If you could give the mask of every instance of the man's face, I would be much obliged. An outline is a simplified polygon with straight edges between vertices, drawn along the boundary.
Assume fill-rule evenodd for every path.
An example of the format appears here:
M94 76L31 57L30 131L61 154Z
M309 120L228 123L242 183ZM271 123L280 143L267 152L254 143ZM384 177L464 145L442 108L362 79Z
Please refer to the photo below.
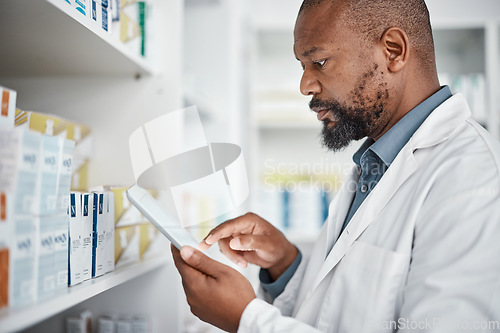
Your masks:
M305 10L298 17L294 33L295 39L294 51L296 57L302 64L304 71L300 85L301 92L305 95L311 95L310 108L317 113L317 117L324 123L322 135L324 146L332 150L337 151L349 145L351 141L361 139L366 136L378 139L391 117L387 107L390 90L386 81L387 69L383 67L384 59L376 51L376 46L363 40L361 35L354 32L348 28L339 14L342 10L329 2Z

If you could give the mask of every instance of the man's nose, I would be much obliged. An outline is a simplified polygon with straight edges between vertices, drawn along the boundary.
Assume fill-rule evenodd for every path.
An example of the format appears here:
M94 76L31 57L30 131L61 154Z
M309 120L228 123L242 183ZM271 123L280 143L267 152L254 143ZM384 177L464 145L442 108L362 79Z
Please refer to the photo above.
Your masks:
M319 94L321 91L321 85L312 72L306 68L303 73L300 84L300 89L302 94L306 96Z

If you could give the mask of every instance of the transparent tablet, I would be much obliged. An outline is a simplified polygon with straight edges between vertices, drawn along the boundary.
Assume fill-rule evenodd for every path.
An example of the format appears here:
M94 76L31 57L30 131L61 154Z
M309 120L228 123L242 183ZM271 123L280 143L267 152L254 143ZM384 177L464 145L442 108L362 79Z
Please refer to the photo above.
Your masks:
M137 185L135 185L127 190L127 197L131 202L161 233L165 235L176 248L180 250L182 246L187 245L197 248L198 247L198 243L194 237L189 232L182 228L179 222L168 214L167 212L163 210L159 204L148 192Z

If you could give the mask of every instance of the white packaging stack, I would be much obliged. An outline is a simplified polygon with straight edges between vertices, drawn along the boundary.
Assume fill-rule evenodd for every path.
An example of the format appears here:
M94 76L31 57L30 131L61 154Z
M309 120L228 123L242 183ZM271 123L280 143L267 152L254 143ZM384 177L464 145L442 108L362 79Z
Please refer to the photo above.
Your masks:
M2 146L0 168L0 191L11 206L9 216L10 232L3 237L9 238L10 246L7 272L9 276L5 281L9 281L8 302L11 306L19 306L31 303L38 298L42 299L52 295L55 289L67 287L68 249L68 228L67 203L71 178L71 165L74 142L58 137L49 136L33 131L26 127L10 129L9 126L0 126Z
M87 193L83 193L81 199L82 197L82 267L83 281L88 280L92 277L92 263L93 241L93 194Z
M69 231L69 256L68 279L68 285L72 286L77 284L83 282L83 241L82 237L83 231L82 208L81 193L73 192L70 195L69 211L70 215L69 220L70 220Z
M99 318L98 319L97 325L98 327L98 333L115 333L115 328L114 330L115 323L113 319L109 317L101 317Z
M114 313L110 314L105 314L97 319L97 323L98 333L152 333L152 322L150 317L145 315L139 314L133 314L121 315Z
M105 255L106 259L105 266L105 272L107 273L113 271L115 267L115 210L115 202L114 204L115 197L113 192L105 192L105 199L106 197L104 210L105 210L106 231L105 244Z
M92 277L97 277L102 275L107 271L105 270L106 264L106 231L107 225L106 216L104 213L104 193L94 193L93 196L93 243L92 266Z
M92 313L88 310L83 312L78 316L66 318L66 333L92 333Z
M36 202L36 222L37 240L36 247L37 293L39 298L45 298L51 295L56 290L67 286L68 225L67 206L69 191L71 182L72 156L75 143L64 138L43 135L40 151L40 167L37 179Z
M56 199L56 207L58 214L53 217L54 233L54 265L56 280L56 284L55 289L62 289L67 287L68 277L68 267L69 225L68 202L71 184L73 160L73 151L76 144L72 141L64 139L58 171L58 184Z
M133 333L133 319L129 317L121 317L123 318L119 318L116 323L116 333Z
M33 214L35 207L37 177L39 173L41 135L29 131L15 130L19 139L17 147L13 147L11 151L18 151L17 159L14 163L15 183L14 187L11 192L14 200L14 225L13 246L10 261L11 265L10 274L10 305L14 307L24 305L32 302L36 300L36 283L37 279L36 264L36 237L37 231L36 218Z
M151 327L149 318L145 316L134 316L133 319L132 328L134 333L147 333L151 332Z
M7 306L11 303L10 285L13 267L11 262L14 242L13 243L14 227L13 200L13 190L15 187L16 167L18 150L20 137L18 132L10 130L8 126L4 128L0 126L0 218L0 309Z
M70 197L70 218L69 234L70 244L68 285L72 286L88 279L101 276L114 270L114 198L113 193L102 190L91 193L71 192Z
M68 249L69 245L69 216L67 214L63 215L53 216L54 232L54 264L56 283L55 289L58 290L67 288L68 284L68 263L69 253Z
M50 295L54 292L56 283L54 249L54 226L53 219L57 211L56 207L57 185L58 169L60 162L59 145L62 139L56 137L42 136L42 143L40 149L40 170L37 178L36 209L36 226L37 236L36 249L37 291L38 297L42 299Z

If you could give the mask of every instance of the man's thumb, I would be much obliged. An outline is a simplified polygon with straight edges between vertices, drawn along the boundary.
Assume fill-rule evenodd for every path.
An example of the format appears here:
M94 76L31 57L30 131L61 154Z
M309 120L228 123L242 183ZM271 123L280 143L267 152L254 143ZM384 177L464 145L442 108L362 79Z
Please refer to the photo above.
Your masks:
M189 246L183 246L180 251L181 256L184 261L190 266L195 269L207 275L211 276L216 277L218 271L218 267L219 263L213 260L204 254L200 251L193 248Z

